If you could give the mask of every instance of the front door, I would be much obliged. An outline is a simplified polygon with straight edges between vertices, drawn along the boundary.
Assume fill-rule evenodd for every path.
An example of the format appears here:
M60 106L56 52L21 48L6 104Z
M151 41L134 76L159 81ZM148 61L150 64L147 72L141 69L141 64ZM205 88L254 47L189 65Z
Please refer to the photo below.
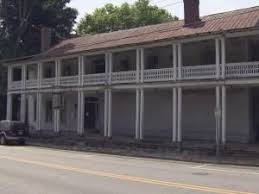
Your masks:
M97 112L98 104L97 98L91 97L87 97L85 100L85 117L84 122L85 128L88 132L93 131L96 129Z

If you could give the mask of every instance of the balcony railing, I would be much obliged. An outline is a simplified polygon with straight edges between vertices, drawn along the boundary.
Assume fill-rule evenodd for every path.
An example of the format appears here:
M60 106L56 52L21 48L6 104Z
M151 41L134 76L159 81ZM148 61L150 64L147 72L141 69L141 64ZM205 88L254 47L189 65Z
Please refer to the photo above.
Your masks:
M102 73L98 74L92 74L84 75L83 80L83 84L86 85L100 85L104 84L108 81L107 78L106 74L105 73Z
M41 80L41 87L51 87L55 85L55 78L45 78Z
M68 76L66 77L61 77L60 80L60 85L63 86L77 86L79 83L79 77L77 76Z
M148 82L161 81L169 81L174 80L174 69L172 68L166 68L162 69L158 69L144 70L144 82Z
M137 75L136 71L125 71L121 72L113 72L112 75L112 83L132 83L136 82L137 78L136 75Z
M26 88L30 88L28 89L33 88L37 88L38 86L38 80L37 79L34 79L30 80L26 80Z
M182 79L185 80L209 79L215 79L217 74L216 73L216 65L204 65L200 66L186 66L182 68Z
M12 90L21 89L22 87L22 81L12 81L8 87L8 89Z
M198 66L183 66L181 70L181 76L179 76L179 71L172 68L157 69L145 70L143 72L143 81L146 83L152 82L171 81L175 80L175 74L177 74L177 80L212 80L217 78L217 69L216 65L202 65ZM103 73L95 74L89 74L83 76L83 85L96 85L115 84L119 84L136 83L138 80L141 81L141 73L138 75L136 71L126 71L122 72L113 72L110 79L110 74ZM259 62L245 62L241 63L230 63L226 64L225 69L225 75L226 79L250 78L251 77L259 77ZM60 77L60 86L79 86L79 76L72 76L68 77ZM43 78L41 81L41 87L53 87L55 84L55 78ZM17 90L23 87L22 81L13 81L8 85L8 89L13 90ZM38 80L27 80L25 84L26 88L38 88ZM222 75L223 71L222 66L220 69L219 75ZM111 80L111 83L108 82Z
M259 76L259 62L246 62L242 63L230 63L226 65L226 77L229 78L234 78L251 77L255 77Z

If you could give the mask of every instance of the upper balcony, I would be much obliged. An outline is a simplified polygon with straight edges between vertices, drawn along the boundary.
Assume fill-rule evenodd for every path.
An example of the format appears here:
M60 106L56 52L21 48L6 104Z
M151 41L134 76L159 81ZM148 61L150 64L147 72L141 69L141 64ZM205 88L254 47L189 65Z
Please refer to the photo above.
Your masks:
M233 79L250 78L259 76L259 55L257 51L259 47L259 36L250 36L248 37L243 37L223 39L213 39L196 42L184 42L173 45L165 45L141 48L94 55L90 55L64 59L36 64L26 65L25 70L22 66L12 68L12 78L9 84L9 89L14 90L23 88L27 89L38 88L46 88L55 86L68 87L98 85L129 84L159 82L187 81L204 80ZM27 81L22 81L25 76Z

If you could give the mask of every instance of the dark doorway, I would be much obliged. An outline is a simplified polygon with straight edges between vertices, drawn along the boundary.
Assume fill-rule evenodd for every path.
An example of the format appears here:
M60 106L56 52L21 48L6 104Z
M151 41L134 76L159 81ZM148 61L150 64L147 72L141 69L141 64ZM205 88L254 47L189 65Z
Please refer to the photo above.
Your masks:
M12 120L15 121L20 121L20 113L21 99L21 95L13 95L12 104Z
M252 134L255 136L251 139L254 141L259 142L259 89L255 88L254 88L252 93L253 98L252 103L253 111L252 109L253 113L253 129L254 129Z
M94 133L98 133L99 132L96 128L96 122L98 118L98 99L94 97L89 97L85 98L85 114L84 122L85 130L88 132Z

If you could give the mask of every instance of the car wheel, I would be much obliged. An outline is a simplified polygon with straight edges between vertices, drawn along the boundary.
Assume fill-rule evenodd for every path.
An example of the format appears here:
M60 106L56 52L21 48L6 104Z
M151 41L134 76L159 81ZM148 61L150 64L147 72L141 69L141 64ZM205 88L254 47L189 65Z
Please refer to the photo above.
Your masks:
M6 145L6 139L3 135L1 136L0 137L0 145Z

